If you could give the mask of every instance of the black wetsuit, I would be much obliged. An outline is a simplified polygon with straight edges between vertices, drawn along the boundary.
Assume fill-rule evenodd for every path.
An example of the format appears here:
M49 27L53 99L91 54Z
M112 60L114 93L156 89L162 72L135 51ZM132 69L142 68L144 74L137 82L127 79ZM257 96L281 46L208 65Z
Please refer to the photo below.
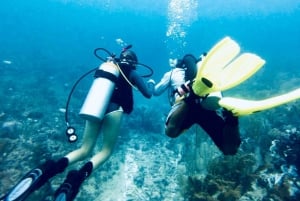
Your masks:
M239 147L241 142L238 124L238 117L233 116L232 113L222 108L218 110L209 110L202 107L199 101L198 97L193 97L191 96L184 101L187 103L187 108L188 112L183 121L181 129L185 130L189 128L194 124L200 125L203 129L211 138L218 148L226 155L232 155L236 153Z
M128 65L119 65L122 70L122 71L128 80L128 81L126 80L123 75L119 76L117 81L116 86L111 99L111 103L109 107L108 112L112 111L116 109L120 106L123 108L124 112L128 114L132 112L133 108L133 91L132 86L128 83L129 80L131 84L132 84L137 87L142 94L147 98L149 98L152 96L152 92L139 74Z

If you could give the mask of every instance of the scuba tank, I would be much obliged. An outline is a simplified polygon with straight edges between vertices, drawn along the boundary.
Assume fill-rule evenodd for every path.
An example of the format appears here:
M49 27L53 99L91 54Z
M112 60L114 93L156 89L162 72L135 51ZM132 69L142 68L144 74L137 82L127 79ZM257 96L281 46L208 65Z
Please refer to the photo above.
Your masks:
M111 97L114 90L115 84L118 78L120 73L118 67L112 62L108 61L100 65L100 66L96 71L94 76L95 78L92 84L85 100L81 108L79 115L83 118L87 120L97 121L101 121L104 116Z

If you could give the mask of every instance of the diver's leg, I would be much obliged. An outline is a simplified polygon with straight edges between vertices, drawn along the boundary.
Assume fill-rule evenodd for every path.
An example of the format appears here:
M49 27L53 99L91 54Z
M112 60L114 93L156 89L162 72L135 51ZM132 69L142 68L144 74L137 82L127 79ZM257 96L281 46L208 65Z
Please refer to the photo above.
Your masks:
M101 151L96 154L96 155L92 157L91 161L95 170L97 168L101 165L109 158L113 150L120 131L120 128L122 117L123 112L121 110L117 110L106 115L103 121L102 134L103 132L103 145Z
M87 120L86 123L83 138L83 142L82 146L78 149L71 152L64 157L68 158L70 164L72 164L87 157L88 155L92 150L95 145L98 136L100 132L101 124L101 123L95 121L91 121Z
M188 112L188 106L186 102L184 101L180 101L173 106L167 118L165 125L165 131L166 135L172 138L176 138L177 137L183 132L184 128L183 129L183 124L187 116Z
M120 129L120 125L123 111L119 110L107 114L103 120L103 124L102 128L103 134L103 145L101 151L98 153L78 171L77 170L73 170L68 173L67 177L63 183L58 189L55 194L55 200L61 200L62 197L66 197L65 201L70 201L74 199L79 191L80 186L87 177L91 174L93 170L97 168L101 165L108 159L112 152L116 142Z
M231 114L224 114L222 110L214 111L202 109L196 113L202 114L197 116L197 122L206 132L211 138L215 144L220 150L225 155L232 155L236 154L241 143L237 117L235 117Z
M223 112L223 116L225 123L223 130L223 147L222 145L223 153L227 155L234 155L237 153L239 146L240 148L241 141L239 129L239 126L238 117L234 116L233 115L231 112L224 109Z

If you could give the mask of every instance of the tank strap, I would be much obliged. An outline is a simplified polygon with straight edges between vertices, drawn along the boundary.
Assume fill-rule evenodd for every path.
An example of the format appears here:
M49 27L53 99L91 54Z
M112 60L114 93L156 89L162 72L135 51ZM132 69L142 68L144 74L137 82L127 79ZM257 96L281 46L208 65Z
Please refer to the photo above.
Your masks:
M95 71L94 78L98 78L100 77L108 79L115 83L117 82L118 77L111 73L100 69L98 69Z

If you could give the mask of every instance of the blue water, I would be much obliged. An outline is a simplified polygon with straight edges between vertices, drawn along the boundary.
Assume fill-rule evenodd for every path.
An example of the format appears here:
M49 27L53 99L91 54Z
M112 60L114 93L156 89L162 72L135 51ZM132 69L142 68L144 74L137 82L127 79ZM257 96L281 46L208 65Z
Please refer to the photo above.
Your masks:
M118 37L129 44L133 44L135 50L138 54L140 61L153 67L155 71L155 76L159 78L164 71L168 69L168 58L180 56L188 52L198 55L207 50L221 38L228 35L237 40L244 49L258 54L267 60L267 68L283 70L294 70L300 66L297 59L300 47L300 14L299 1L295 0L282 1L278 0L260 1L238 1L234 0L226 1L195 1L189 0L181 1L161 1L157 3L150 1L97 1L47 0L43 1L35 0L24 1L10 0L2 0L0 10L0 59L17 62L22 58L26 57L30 61L46 59L49 66L42 66L46 70L58 67L58 62L68 70L72 65L79 64L90 66L97 64L97 59L92 56L93 49L97 47L104 47L118 54L120 48L115 41ZM179 28L173 30L168 37L166 34L173 23ZM179 34L184 32L184 36Z
M152 78L158 81L165 71L169 70L168 59L182 56L187 53L198 55L208 50L217 42L225 36L230 36L240 44L243 52L253 52L266 60L265 66L239 90L233 90L233 94L260 98L271 93L280 93L300 87L300 64L299 60L300 46L300 0L202 0L163 0L159 1L143 0L29 0L25 1L15 0L0 0L0 73L0 88L1 92L0 113L6 114L1 123L12 118L18 119L20 113L25 112L33 107L47 115L65 106L65 101L72 85L80 75L99 65L101 61L92 54L95 48L102 47L118 55L122 49L120 41L124 44L132 44L140 62L149 66L155 71ZM145 104L151 107L151 103L156 104L160 97L147 102L138 94L136 103ZM282 117L285 123L292 127L298 120ZM169 106L165 96L161 105L168 112ZM29 104L31 97L47 98L47 101L38 99ZM72 108L78 108L80 103L73 104ZM29 98L23 95L16 95L17 93L28 94ZM19 101L18 96L21 96L25 104ZM74 93L74 99L80 97ZM158 123L163 125L163 119Z

